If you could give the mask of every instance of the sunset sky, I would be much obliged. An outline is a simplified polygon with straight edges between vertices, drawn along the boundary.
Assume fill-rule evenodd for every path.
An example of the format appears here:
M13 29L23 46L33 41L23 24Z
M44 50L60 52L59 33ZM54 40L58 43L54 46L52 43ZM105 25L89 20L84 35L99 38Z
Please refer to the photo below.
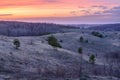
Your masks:
M11 20L20 21L37 22L45 22L54 23L71 24L77 24L94 23L116 23L120 22L120 0L1 0L0 3L0 20Z

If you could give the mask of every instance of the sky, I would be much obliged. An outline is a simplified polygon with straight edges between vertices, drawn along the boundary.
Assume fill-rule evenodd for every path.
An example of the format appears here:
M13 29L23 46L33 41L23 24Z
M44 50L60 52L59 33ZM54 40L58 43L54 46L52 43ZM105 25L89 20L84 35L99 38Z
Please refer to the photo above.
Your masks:
M18 21L35 22L47 22L51 23L66 24L87 24L110 23L119 23L120 21L120 0L1 0L0 3L0 20L11 21Z

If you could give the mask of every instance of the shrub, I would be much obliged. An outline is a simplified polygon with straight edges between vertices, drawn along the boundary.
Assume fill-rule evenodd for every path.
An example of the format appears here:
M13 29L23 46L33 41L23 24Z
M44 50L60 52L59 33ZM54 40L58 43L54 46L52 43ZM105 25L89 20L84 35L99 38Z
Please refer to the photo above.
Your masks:
M83 51L82 52L82 48L81 46L78 50L78 51L81 55Z
M14 44L16 49L18 49L20 46L20 41L18 39L14 39L13 44Z
M95 63L95 55L93 53L89 58L89 62L93 64Z
M83 60L82 51L83 51L81 46L78 50L78 51L80 54L81 55L80 58L81 59L80 64L81 65L80 68L80 74L82 74L82 58Z
M101 33L93 31L91 34L98 37L103 38L103 35Z
M49 45L54 46L52 47L57 47L61 48L61 46L58 42L58 40L53 36L48 37L48 41L47 39Z
M82 35L79 39L80 42L88 43L88 39L83 38L83 37Z
M81 43L82 41L83 43L84 39L81 35L80 40Z

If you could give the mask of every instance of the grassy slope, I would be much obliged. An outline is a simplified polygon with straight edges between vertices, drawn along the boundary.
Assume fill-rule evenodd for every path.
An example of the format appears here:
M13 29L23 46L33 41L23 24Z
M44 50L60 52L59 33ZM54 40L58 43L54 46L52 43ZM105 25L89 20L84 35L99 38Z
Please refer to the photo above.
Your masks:
M33 80L32 78L34 78L34 80L38 78L45 77L69 77L77 78L79 76L80 60L80 56L77 51L79 47L83 47L83 65L85 69L83 69L85 73L86 72L92 75L91 70L92 72L92 65L88 63L89 58L88 60L90 54L94 54L97 55L96 59L96 63L95 67L98 68L103 68L105 58L104 57L105 54L110 52L119 50L120 46L118 44L117 46L110 42L115 40L116 43L120 41L117 36L119 36L113 33L109 33L114 35L114 39L113 40L112 36L107 33L103 33L106 35L108 35L108 37L102 39L97 37L93 36L89 33L74 32L70 32L68 33L61 33L53 34L58 40L62 40L63 42L59 43L61 44L63 48L61 49L58 48L57 50L54 48L48 45L46 40L49 35L37 37L18 37L21 43L21 46L19 50L15 50L13 45L12 42L15 38L16 37L10 37L0 36L0 71L1 76L0 78L10 78L13 80L19 80L15 78L25 78ZM79 42L79 37L82 36L90 42L87 43L83 43ZM88 65L90 69L86 69L88 68ZM32 45L31 43L32 41Z

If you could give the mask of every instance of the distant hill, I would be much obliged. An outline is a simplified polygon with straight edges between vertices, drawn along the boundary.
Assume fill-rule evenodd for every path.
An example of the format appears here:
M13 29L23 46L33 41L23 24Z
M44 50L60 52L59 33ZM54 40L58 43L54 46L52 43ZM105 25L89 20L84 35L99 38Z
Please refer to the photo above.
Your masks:
M89 29L96 30L109 31L120 31L120 23L116 24L104 24L98 25L91 27L87 28Z
M64 29L71 29L72 27L72 29L76 27L74 27L65 25L61 25L50 23L30 23L22 22L8 21L0 21L0 35L13 36L37 36L45 34L53 33L64 32Z
M83 29L95 26L98 26L100 24L72 24L70 25L78 28Z

